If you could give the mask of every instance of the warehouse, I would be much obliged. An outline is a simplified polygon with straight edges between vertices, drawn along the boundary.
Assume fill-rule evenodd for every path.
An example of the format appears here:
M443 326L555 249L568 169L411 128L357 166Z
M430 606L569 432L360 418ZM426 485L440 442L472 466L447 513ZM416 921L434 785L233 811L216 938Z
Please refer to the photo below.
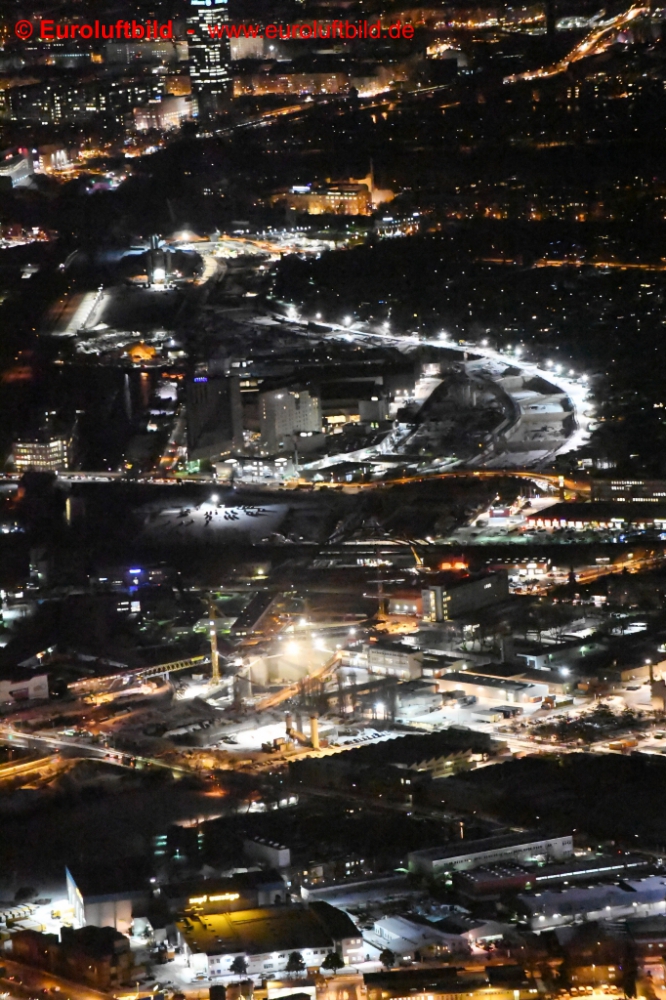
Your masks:
M540 838L528 833L492 837L453 846L449 845L412 852L408 856L408 867L410 872L431 877L438 876L450 871L463 871L485 865L511 860L524 861L540 859L551 860L561 860L573 855L573 840L571 835L551 838Z
M197 978L213 978L228 974L235 957L245 958L249 975L274 978L276 974L286 970L290 954L300 952L307 969L319 968L330 952L336 951L347 966L355 964L364 959L363 941L356 927L346 913L322 901L304 905L292 905L213 914L188 915L176 923L179 941Z

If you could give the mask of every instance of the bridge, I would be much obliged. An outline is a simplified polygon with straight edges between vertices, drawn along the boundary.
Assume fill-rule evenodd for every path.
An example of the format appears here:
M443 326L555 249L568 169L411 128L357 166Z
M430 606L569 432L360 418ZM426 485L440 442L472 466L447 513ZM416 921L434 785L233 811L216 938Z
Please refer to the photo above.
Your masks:
M76 694L80 695L98 690L102 686L106 687L118 681L141 681L156 677L165 677L172 673L199 667L207 666L210 662L210 655L201 655L164 664L145 667L123 669L115 673L95 677L91 677L76 681L69 685L69 689ZM122 694L122 687L116 693Z

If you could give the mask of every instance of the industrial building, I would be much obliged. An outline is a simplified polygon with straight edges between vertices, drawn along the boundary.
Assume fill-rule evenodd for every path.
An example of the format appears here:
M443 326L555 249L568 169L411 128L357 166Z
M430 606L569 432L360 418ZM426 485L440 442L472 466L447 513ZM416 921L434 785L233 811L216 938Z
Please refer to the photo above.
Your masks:
M213 978L227 974L235 957L246 958L249 975L270 978L286 970L290 954L295 951L300 953L308 969L319 968L328 954L335 950L346 965L353 965L364 959L363 938L347 914L325 902L314 902L310 904L247 910L230 913L200 916L187 916L176 923L179 940L196 977Z
M567 861L548 865L523 865L513 862L485 865L468 871L458 872L454 875L454 886L460 895L471 900L498 900L503 893L534 889L540 891L547 887L561 885L569 882L627 876L646 869L649 864L646 859L630 855L612 856L600 856L572 858Z
M408 867L410 872L430 877L435 877L451 871L463 871L494 863L512 860L523 861L542 859L559 861L571 856L573 852L573 839L571 835L556 837L544 838L522 834L510 834L465 843L459 842L453 846L449 845L412 852L408 856Z
M19 668L7 668L0 670L0 704L15 703L38 700L47 700L49 696L48 673L36 673L31 670Z
M418 923L403 916L387 916L375 921L373 928L375 934L386 942L386 946L403 962L413 962L418 955L421 959L437 959L455 953L464 953L470 947L458 934L449 934L427 923Z
M65 871L68 901L73 910L75 927L93 926L99 928L111 928L123 934L129 934L132 924L134 907L146 905L150 895L142 886L140 879L133 879L131 871L126 870L121 873L100 868L90 871L72 871L69 866Z
M413 646L395 639L381 637L374 643L364 643L360 650L350 650L343 653L342 664L355 668L362 668L373 674L390 677L394 677L404 680L412 680L421 676L422 670L423 653Z
M461 691L466 695L498 701L512 703L533 703L538 702L549 695L549 684L533 683L477 674L465 671L450 671L439 678L438 683L441 691Z
M282 875L274 869L239 872L225 878L211 878L185 882L179 882L161 887L161 894L166 900L170 913L178 913L189 909L199 914L217 913L286 904L288 897L288 886Z
M507 599L509 595L508 575L504 570L493 573L476 576L456 576L440 583L432 584L422 590L422 616L425 621L434 622L444 621Z
M663 531L666 524L666 501L660 501L656 499L651 501L644 499L629 503L621 500L607 500L588 502L563 502L552 505L539 512L526 516L527 523L538 527L579 529L594 528L622 530L629 527L638 529L653 528Z
M573 887L559 891L547 890L531 895L521 894L518 898L519 910L523 916L518 919L536 933L568 925L599 921L613 921L628 917L634 918L649 917L666 913L666 879L661 875L655 875L635 881L626 880L620 884L608 884L591 887Z

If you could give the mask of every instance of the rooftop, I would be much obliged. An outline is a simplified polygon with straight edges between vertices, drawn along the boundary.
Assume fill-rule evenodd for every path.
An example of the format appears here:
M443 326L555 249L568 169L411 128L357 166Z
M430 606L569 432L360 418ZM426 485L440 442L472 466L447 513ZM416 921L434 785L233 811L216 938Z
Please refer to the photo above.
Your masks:
M192 951L211 955L228 953L259 954L276 951L291 951L306 948L331 948L337 940L358 937L359 932L346 914L325 902L315 902L307 906L292 906L251 909L221 914L194 916L178 921L177 926Z

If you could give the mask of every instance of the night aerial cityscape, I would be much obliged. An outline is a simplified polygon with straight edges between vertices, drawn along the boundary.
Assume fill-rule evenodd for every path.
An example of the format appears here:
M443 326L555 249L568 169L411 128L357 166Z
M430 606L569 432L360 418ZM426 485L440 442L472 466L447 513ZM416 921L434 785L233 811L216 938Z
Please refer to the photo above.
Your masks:
M0 0L0 1000L666 1000L666 1L652 0L226 0Z

